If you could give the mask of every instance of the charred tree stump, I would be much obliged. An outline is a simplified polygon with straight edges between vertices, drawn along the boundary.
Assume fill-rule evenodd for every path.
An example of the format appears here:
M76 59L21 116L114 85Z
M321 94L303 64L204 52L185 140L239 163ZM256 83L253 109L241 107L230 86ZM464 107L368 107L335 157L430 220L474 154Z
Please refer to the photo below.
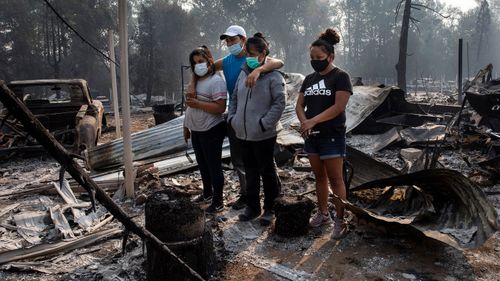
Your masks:
M211 230L205 226L205 216L204 212L201 208L194 204L187 198L170 190L166 190L155 193L148 198L145 211L145 220L146 228L163 242L178 256L188 265L197 272L204 278L208 278L215 270L215 254L213 246L213 238ZM146 272L148 281L165 280L193 280L191 276L186 274L173 263L170 257L161 254L153 243L146 243L147 249L147 259Z
M295 196L287 195L278 199L275 204L275 212L276 216L275 227L275 233L285 237L293 237L307 234L309 227L309 219L315 204L308 198L304 196Z
M169 248L150 232L132 220L112 199L102 188L98 186L82 167L75 161L74 156L70 153L57 141L24 104L15 95L6 85L4 81L0 80L0 100L4 105L23 125L30 134L38 140L56 161L58 161L65 170L90 194L91 198L95 198L118 220L124 225L127 230L137 235L148 242L153 244L165 255L171 258L174 264L187 275L191 275L194 280L204 280L201 276L175 255Z

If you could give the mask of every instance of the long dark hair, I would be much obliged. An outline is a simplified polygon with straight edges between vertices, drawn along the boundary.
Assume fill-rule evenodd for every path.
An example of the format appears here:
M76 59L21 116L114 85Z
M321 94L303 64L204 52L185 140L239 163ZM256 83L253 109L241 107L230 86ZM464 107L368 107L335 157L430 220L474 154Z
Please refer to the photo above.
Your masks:
M265 52L265 56L269 55L269 44L267 40L265 38L262 33L258 32L259 33L255 33L253 37L248 38L246 42L246 47L247 53L250 48L250 46L251 46L256 49L259 53Z
M320 47L323 51L329 55L335 53L334 48L335 45L340 42L340 37L338 33L333 29L329 28L319 35L318 39L314 41L311 45L311 47Z
M194 68L196 63L194 61L194 56L199 55L203 57L208 63L209 72L208 73L212 76L215 72L214 60L210 51L207 46L203 45L202 45L191 52L189 56L190 65L192 73L194 74ZM197 77L196 74L195 77Z

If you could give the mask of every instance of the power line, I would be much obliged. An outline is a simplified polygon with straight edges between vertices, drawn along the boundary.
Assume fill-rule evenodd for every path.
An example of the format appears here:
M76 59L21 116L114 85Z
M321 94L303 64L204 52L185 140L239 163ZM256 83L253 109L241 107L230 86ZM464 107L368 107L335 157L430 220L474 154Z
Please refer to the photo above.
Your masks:
M109 61L113 63L118 67L119 67L119 65L116 61L112 60L109 56L96 47L86 39L74 28L64 19L50 3L48 0L43 0L46 4L62 22L72 31L85 43L104 57Z

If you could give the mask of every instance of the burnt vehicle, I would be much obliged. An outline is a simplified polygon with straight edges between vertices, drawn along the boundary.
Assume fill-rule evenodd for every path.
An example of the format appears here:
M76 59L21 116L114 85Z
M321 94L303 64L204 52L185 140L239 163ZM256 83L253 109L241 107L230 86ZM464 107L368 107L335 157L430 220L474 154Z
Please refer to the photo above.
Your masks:
M101 133L104 119L104 107L100 101L92 99L87 82L82 79L53 79L49 80L36 80L12 81L7 85L27 107L53 135L60 143L73 152L78 153L88 148L94 147L97 143ZM43 151L43 147L24 130L23 126L4 109L0 114L0 154L4 157L20 152L29 152Z

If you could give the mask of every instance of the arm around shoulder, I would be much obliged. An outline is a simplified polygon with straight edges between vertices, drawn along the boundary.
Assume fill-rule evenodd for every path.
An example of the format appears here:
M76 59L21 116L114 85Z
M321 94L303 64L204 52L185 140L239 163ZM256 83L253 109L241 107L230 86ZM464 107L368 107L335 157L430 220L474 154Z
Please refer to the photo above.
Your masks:
M283 61L279 59L270 57L267 57L267 58L264 64L260 67L261 72L268 72L282 68L284 65Z

